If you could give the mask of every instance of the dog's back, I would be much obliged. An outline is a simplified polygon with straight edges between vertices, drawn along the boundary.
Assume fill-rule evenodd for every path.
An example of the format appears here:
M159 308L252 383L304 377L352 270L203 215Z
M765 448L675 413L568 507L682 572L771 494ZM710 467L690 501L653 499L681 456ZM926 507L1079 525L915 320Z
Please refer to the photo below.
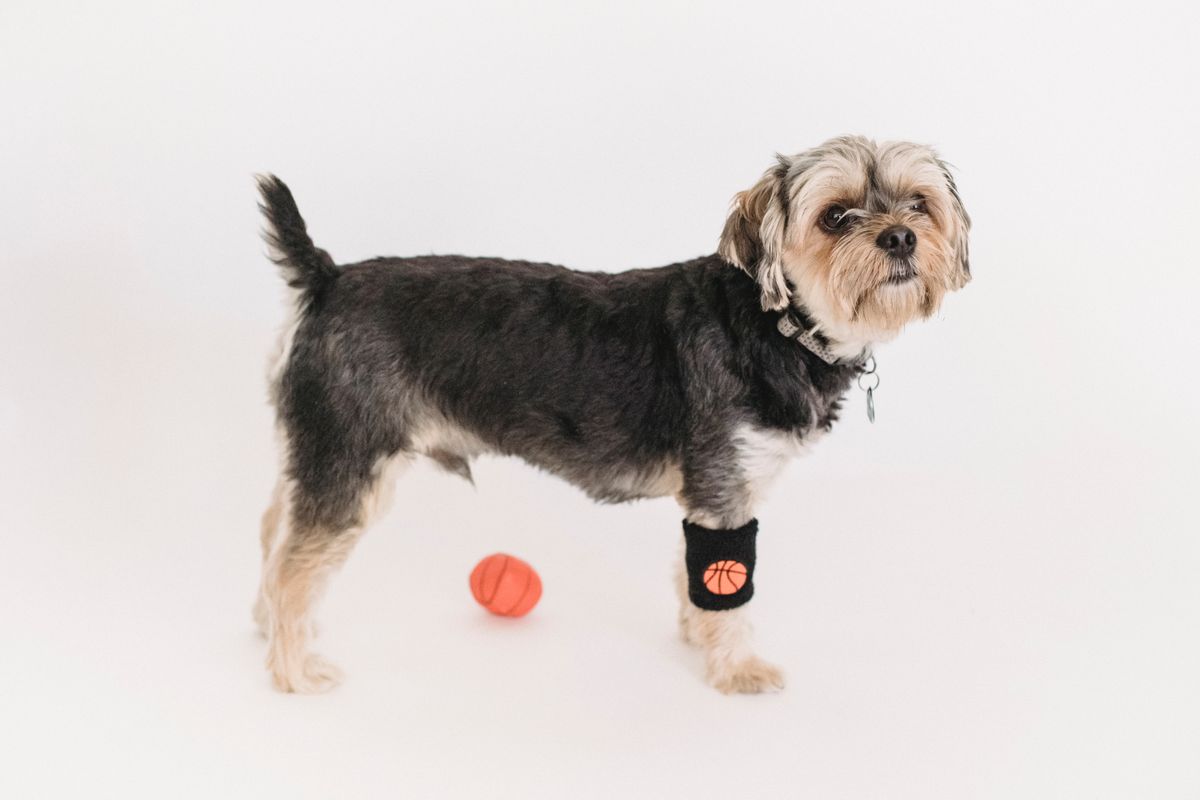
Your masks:
M412 454L426 455L451 471L469 478L469 459L483 451L515 455L568 479L597 499L617 501L675 490L673 462L683 435L685 401L671 317L697 318L680 304L679 282L690 280L682 265L612 274L580 272L549 264L454 256L380 258L338 267L327 253L314 245L288 188L274 176L260 179L267 240L289 286L295 290L295 315L271 378L271 393L289 452L288 470L302 491L297 511L315 523L346 525L355 512L359 495L385 460Z

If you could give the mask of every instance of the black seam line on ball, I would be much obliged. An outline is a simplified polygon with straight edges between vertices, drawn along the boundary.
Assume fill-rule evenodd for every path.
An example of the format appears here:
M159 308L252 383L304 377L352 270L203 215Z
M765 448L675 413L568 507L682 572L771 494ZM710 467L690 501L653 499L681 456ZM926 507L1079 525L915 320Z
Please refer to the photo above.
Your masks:
M756 555L755 545L758 523L756 518L736 529L709 529L684 520L683 525L685 540L685 562L688 579L688 596L693 605L705 610L728 610L741 606L750 600L754 593L753 578ZM731 594L721 595L710 592L704 584L704 573L707 567L719 561L737 561L746 567L746 581L738 591Z

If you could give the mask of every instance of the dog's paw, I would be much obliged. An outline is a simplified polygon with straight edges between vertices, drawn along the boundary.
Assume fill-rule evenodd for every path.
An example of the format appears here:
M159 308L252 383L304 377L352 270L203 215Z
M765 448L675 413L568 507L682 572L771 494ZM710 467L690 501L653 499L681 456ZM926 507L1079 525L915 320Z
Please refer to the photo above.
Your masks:
M710 662L708 670L708 681L713 687L726 694L737 693L755 693L780 691L785 685L783 672L777 667L755 656L743 660L735 662Z
M302 669L282 670L270 664L273 681L277 688L285 692L303 694L314 694L326 692L336 687L342 682L343 674L340 669L319 655L309 654L304 659Z

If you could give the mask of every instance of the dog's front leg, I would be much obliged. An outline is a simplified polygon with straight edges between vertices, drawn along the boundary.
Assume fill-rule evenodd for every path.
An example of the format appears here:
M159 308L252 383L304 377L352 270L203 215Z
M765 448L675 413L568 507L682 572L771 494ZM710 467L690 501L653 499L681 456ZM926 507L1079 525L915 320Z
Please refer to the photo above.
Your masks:
M755 693L781 689L785 683L781 670L757 656L752 649L752 630L746 605L753 593L754 550L757 522L747 513L729 515L689 508L684 524L684 553L679 563L677 582L680 604L679 630L685 640L701 648L705 655L708 682L723 693Z

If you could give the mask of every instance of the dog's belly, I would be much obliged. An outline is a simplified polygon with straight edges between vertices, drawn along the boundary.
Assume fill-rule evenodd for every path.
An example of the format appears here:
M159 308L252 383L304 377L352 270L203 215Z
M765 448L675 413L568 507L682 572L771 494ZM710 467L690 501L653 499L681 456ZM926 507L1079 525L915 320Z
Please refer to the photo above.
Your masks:
M633 500L678 495L682 488L682 474L677 465L666 461L642 469L616 470L608 474L603 474L585 483L572 481L595 499L606 502L623 502Z
M411 440L411 451L431 458L448 471L470 478L469 464L473 458L486 453L515 456L535 467L555 475L575 485L597 501L614 503L649 498L678 495L682 487L682 474L677 464L670 458L650 458L640 462L630 459L611 460L599 457L588 449L587 443L562 440L548 441L544 438L507 443L501 446L487 442L484 437L440 415L429 414L417 429Z

